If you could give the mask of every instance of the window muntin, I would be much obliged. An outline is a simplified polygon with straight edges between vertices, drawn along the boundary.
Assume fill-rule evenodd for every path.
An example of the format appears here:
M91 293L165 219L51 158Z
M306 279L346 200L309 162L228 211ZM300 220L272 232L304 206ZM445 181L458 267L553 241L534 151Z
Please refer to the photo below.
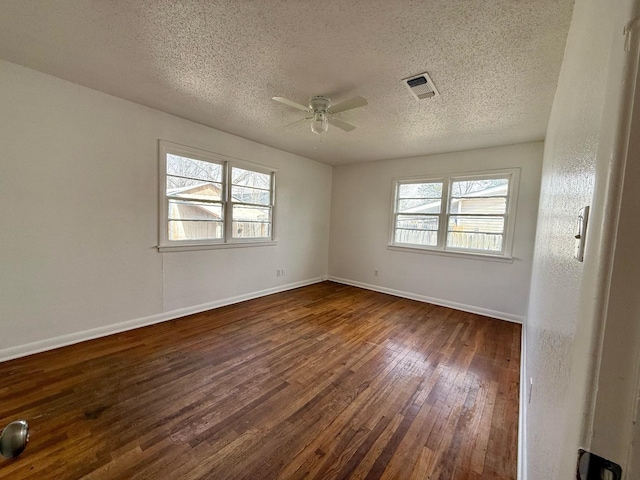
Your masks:
M510 253L510 244L513 227L509 214L513 200L518 171L514 169L509 171L465 176L451 176L436 178L397 180L395 184L395 197L393 219L392 245L404 247L505 256Z
M243 243L262 243L273 239L274 180L275 174L273 170L182 146L160 141L161 197L161 219L160 247Z

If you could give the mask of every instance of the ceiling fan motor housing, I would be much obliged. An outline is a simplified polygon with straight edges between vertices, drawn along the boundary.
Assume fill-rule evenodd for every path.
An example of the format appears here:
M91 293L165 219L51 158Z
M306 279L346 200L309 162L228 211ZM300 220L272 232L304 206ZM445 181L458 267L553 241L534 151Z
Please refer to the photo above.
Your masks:
M309 103L309 108L314 112L326 112L330 105L330 101L328 98L320 96L312 97Z

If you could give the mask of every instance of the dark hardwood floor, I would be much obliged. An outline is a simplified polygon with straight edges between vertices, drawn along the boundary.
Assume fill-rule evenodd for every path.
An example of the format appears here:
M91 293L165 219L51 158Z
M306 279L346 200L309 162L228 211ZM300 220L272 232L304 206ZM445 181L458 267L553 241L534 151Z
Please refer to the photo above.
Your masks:
M20 417L30 421L31 442L21 457L0 461L0 478L73 479L199 479L298 479L516 479L520 343L520 325L329 282L325 282L196 315L7 362L0 363L0 427Z

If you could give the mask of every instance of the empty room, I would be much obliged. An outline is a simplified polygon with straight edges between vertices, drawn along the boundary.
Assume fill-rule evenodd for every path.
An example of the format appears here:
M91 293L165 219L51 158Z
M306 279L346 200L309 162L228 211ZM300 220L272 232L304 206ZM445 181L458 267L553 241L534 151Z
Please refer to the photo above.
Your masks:
M408 479L471 480L640 479L640 259L637 253L640 161L640 92L636 81L640 48L640 0L414 0L296 1L1 0L0 15L0 479Z

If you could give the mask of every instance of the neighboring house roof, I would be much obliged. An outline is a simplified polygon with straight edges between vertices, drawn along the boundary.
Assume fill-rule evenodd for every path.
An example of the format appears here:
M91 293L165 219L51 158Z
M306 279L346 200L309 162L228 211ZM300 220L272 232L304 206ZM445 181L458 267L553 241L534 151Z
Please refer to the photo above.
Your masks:
M212 182L209 182L198 185L173 188L167 190L167 195L178 195L182 197L187 197L187 199L189 195L195 196L200 193L207 191L216 192L214 193L220 194L221 189L218 185Z
M486 197L506 195L508 186L508 184L490 187L483 190L472 192L473 196L471 197L464 197L454 198L452 201L452 206L457 206L460 202L464 202L466 200L474 200L478 197ZM440 207L441 201L439 200L433 202L404 210L402 213L422 213L427 214L431 213L436 214L440 213Z
M167 190L167 195L174 196L178 196L183 199L190 201L205 200L212 198L212 193L220 196L221 190L218 184L210 182L198 185L174 188ZM208 205L204 203L191 203L188 207L198 209L203 211L215 218L219 220L220 216L218 213L219 207L216 205ZM248 219L257 220L264 216L263 211L256 208L252 210L249 208L245 210L243 217ZM241 199L233 195L231 200L241 203Z

